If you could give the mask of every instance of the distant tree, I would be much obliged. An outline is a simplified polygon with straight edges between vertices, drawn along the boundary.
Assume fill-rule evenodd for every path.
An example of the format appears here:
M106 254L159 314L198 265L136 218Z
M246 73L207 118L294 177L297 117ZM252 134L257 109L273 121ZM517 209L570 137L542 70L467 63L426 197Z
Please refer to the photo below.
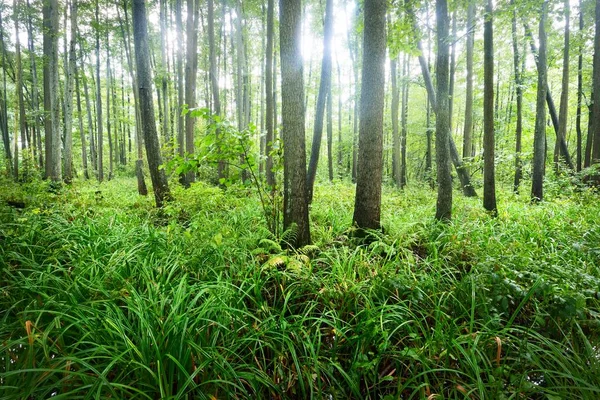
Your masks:
M543 200L543 184L545 165L545 158L546 136L545 130L546 124L546 110L545 106L547 86L547 57L546 48L547 44L546 31L545 27L547 14L547 1L544 1L542 5L539 26L538 74L537 87L536 113L534 139L532 184L531 199L535 202Z
M196 80L198 65L198 52L197 47L200 4L200 0L187 0L187 18L186 29L187 33L186 50L185 77L185 102L190 109L196 107ZM195 118L188 113L185 118L185 145L187 154L193 154L195 150L194 145L194 134ZM195 173L191 171L186 174L185 181L185 185L188 186L195 181Z
M321 77L316 107L310 161L308 166L307 183L309 201L312 201L314 184L316 175L320 152L323 129L324 118L327 99L330 92L331 82L332 60L332 50L331 45L333 33L333 0L326 0L326 6L324 28L323 51L323 55L321 67Z
M517 14L516 10L513 10L511 25L513 56L513 60L516 100L516 117L515 140L515 173L513 187L513 192L518 193L521 179L522 179L522 162L521 158L522 144L522 114L523 93L521 67L521 59L518 48L519 44L517 36ZM510 2L514 5L514 0Z
M564 0L563 5L565 26L564 31L563 64L561 94L559 110L559 128L558 136L565 139L567 135L568 103L569 81L569 63L570 41L570 0ZM555 143L554 156L554 162L557 169L561 151L560 146L560 142L558 139Z
M436 0L437 40L438 49L437 54L436 70L437 88L436 127L436 153L438 188L438 193L436 207L436 219L441 220L450 220L452 212L452 182L450 166L450 151L449 147L450 133L449 100L449 46L448 42L449 26L448 9L446 0Z
M464 160L469 160L473 155L472 135L473 127L473 64L475 21L475 1L473 0L468 1L467 18L466 51L466 83L465 106L464 126L463 135L463 147L462 156Z
M145 0L133 0L133 9L132 14L134 34L135 57L138 75L137 77L140 105L140 111L142 118L142 127L144 134L144 139L151 178L157 207L162 207L164 201L170 199L170 194L167 179L164 170L158 168L162 163L154 113L152 93L152 81L150 65L150 53L148 43L147 21L145 4Z
M284 216L283 221L285 230L295 229L287 245L296 248L311 243L309 222L308 195L306 184L305 112L304 107L304 90L301 48L301 0L280 0L280 48L282 85L281 89L282 103L282 137L284 149Z
M44 102L45 124L46 166L45 177L55 182L60 182L62 178L61 161L61 141L59 125L60 123L60 105L57 97L58 91L58 36L60 32L59 23L59 8L57 0L43 0L43 41L44 63L43 73L44 81Z
M68 61L66 66L65 89L65 112L64 119L65 123L64 148L64 179L66 183L71 183L73 176L73 152L72 134L73 112L73 93L75 85L76 63L77 20L77 0L72 0L70 4L70 10L71 32L69 44Z
M357 179L353 221L359 229L380 229L382 177L383 173L383 122L385 79L385 67L386 47L385 24L387 0L372 0L364 3L364 11L363 55L360 106L359 143L357 166Z
M497 211L495 187L495 140L494 117L494 65L493 42L493 15L492 0L487 0L486 5L486 13L484 25L484 130L484 187L483 204L485 209L496 215Z

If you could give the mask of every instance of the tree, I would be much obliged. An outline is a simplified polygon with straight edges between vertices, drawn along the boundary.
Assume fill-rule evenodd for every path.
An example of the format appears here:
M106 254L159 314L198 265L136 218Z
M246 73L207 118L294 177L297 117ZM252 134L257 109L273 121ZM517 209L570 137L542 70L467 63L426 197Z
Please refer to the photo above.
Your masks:
M265 165L266 181L267 185L271 187L275 187L275 174L273 170L273 155L272 155L274 136L274 104L273 81L273 50L274 28L274 0L268 0L267 11L267 31L265 63L265 124L266 130L265 145L266 161Z
M475 29L474 25L475 15L475 0L470 0L468 4L467 15L466 55L466 83L465 106L464 126L463 135L463 148L462 155L463 159L469 160L473 156L472 143L473 119L473 64L474 42L474 37Z
M64 167L64 179L66 183L70 183L73 177L73 160L72 127L73 109L72 104L73 102L74 76L76 72L76 51L77 29L77 0L72 0L70 7L71 35L69 45L68 66L67 64L65 83L65 113L64 118L65 124Z
M208 14L207 18L208 26L209 56L209 73L213 104L213 112L217 115L221 115L221 106L219 92L219 88L217 72L216 50L214 32L214 0L208 0ZM219 161L218 166L218 179L224 178L225 165L223 161ZM219 132L217 129L216 134L217 138L216 139L218 143L219 137Z
M332 58L331 55L332 51L331 46L333 30L333 0L326 0L326 6L324 28L323 51L323 55L321 67L321 77L316 108L312 143L310 159L307 176L308 181L307 184L309 201L312 201L314 185L320 152L326 103L330 91L331 83Z
M596 1L595 10L595 27L594 46L593 69L593 104L592 113L593 117L592 130L587 134L593 136L592 142L591 163L592 164L600 163L600 122L598 116L600 116L600 1Z
M522 144L522 128L523 90L521 69L521 59L519 54L517 34L517 15L516 10L513 10L511 25L513 56L514 75L516 96L516 114L515 143L515 173L513 187L513 192L518 194L521 178L522 180L522 162L521 158ZM510 4L514 4L513 0Z
M363 55L360 106L359 143L357 165L357 181L353 220L357 227L361 229L380 229L382 177L383 171L383 121L385 78L386 39L385 32L386 0L365 1L364 10Z
M392 93L391 108L392 136L392 177L396 185L400 188L400 155L401 149L399 129L399 116L400 94L398 87L397 78L398 73L397 72L398 57L395 57L390 60L391 86Z
M301 0L280 0L280 38L282 114L282 135L284 150L284 230L296 230L287 244L295 248L311 243L309 222L308 203L308 194L306 184L305 114L304 107L304 93L303 72L301 50Z
M484 187L483 204L485 209L495 215L497 215L497 210L495 188L495 142L494 119L494 67L493 40L493 15L492 0L487 0L486 5L486 13L484 25L484 143Z
M44 27L43 40L44 64L43 72L44 84L45 139L46 153L46 165L45 176L55 182L60 182L62 178L61 161L61 142L59 126L60 120L59 109L60 105L57 98L58 88L58 54L59 12L57 0L43 0L43 23Z
M103 134L102 100L100 78L100 41L99 18L99 0L96 0L95 20L96 24L96 49L95 47L96 55L96 111L97 133L97 176L99 182L104 181L103 158L103 143L104 139Z
M562 83L561 96L559 110L559 119L558 136L561 138L566 138L567 131L568 105L569 77L570 26L570 0L564 0L564 19L565 23L564 34L563 62ZM558 164L560 153L560 141L556 141L554 159L556 168L558 168Z
M447 0L436 0L437 42L438 47L436 64L437 94L436 121L436 153L438 188L438 193L436 207L436 219L441 220L450 220L452 211L452 183L450 167L450 151L449 147L450 133L449 98L449 74L448 15Z
M145 4L145 0L133 0L133 5L132 14L134 33L135 59L136 60L138 89L144 136L146 151L155 198L156 206L161 208L165 200L166 201L170 199L170 194L167 179L164 170L159 168L162 163L155 120L152 93L152 82L150 64L150 55L148 43L147 21Z
M546 111L545 104L547 92L547 75L546 32L545 28L547 13L547 1L543 1L539 25L539 41L538 64L537 94L536 107L536 112L533 155L533 164L532 185L531 198L533 202L543 201L543 184L545 164L545 144L546 136L545 132L546 120Z
M199 16L200 4L199 0L187 0L187 21L186 28L187 32L186 51L185 78L185 101L189 109L196 107L196 80L198 64L197 47ZM194 134L195 118L188 113L185 118L185 142L186 152L190 155L194 153ZM195 173L191 171L186 174L185 182L185 186L188 186L195 181Z
M583 84L583 76L582 72L583 66L583 43L579 44L578 67L577 99L576 122L577 144L577 152L576 169L579 173L582 169L583 158L582 155L582 131L581 122L582 106ZM584 27L583 18L582 0L579 0L579 33L583 32Z
M19 35L19 11L18 0L15 0L13 4L13 13L15 29L15 72L16 80L15 84L16 88L18 114L19 118L19 129L21 136L21 144L23 152L23 158L25 158L26 140L27 135L26 130L26 115L23 91L23 74L21 58L21 49ZM13 171L15 179L19 179L19 151L17 138L15 138L14 155L14 166Z

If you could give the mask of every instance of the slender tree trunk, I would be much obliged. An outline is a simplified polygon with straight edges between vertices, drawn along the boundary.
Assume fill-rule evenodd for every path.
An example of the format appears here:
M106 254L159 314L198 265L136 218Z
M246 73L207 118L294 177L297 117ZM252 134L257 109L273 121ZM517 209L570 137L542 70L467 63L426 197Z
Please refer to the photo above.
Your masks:
M267 11L267 32L265 66L265 92L266 114L266 119L265 123L266 127L265 149L266 157L265 171L266 175L266 182L269 187L275 188L275 175L273 171L273 158L272 154L273 148L273 141L275 140L274 127L274 110L275 106L274 101L274 92L273 87L274 83L273 74L273 62L274 18L274 0L268 0Z
M513 60L515 85L516 89L517 115L516 128L515 135L516 139L515 152L515 172L513 188L514 193L518 193L521 179L522 179L522 162L521 158L522 146L522 109L523 95L522 82L520 70L520 66L521 62L519 52L517 34L516 10L513 10L512 23L512 32ZM510 4L514 4L513 0Z
M343 173L343 155L342 132L342 94L341 75L341 71L339 59L337 61L337 74L338 96L338 136L337 161L338 175L341 180Z
M98 181L100 182L104 181L103 161L103 127L102 106L101 91L100 68L100 42L99 19L99 0L96 0L95 22L97 27L96 30L96 104L97 112L96 110L97 133L98 140L97 147L97 173Z
M158 138L155 121L152 94L152 82L150 64L150 56L148 43L148 39L146 13L144 0L133 0L133 9L132 14L134 34L135 57L138 76L138 86L140 105L140 111L142 118L145 145L149 168L157 207L162 207L165 201L170 200L170 193L166 176L164 170L159 168L162 163Z
M280 0L280 44L282 87L282 132L284 147L284 231L293 231L287 245L294 248L298 248L311 242L310 234L306 172L305 127L304 94L303 72L301 50L301 0Z
M493 38L493 17L492 0L487 0L486 5L486 13L484 25L484 179L483 190L484 188L483 202L484 208L495 216L497 215L497 209L495 187L495 139L494 118L495 114L494 110L494 61Z
M61 161L61 142L59 125L60 123L60 105L57 98L58 88L58 44L59 24L59 10L57 0L45 0L43 3L43 10L44 36L43 40L44 54L44 98L46 154L46 177L57 183L62 180Z
M209 52L209 72L213 104L213 110L216 115L221 115L221 106L219 92L219 88L217 72L217 68L216 51L214 29L214 4L213 0L208 0L208 14L207 18L208 30ZM218 180L224 178L225 164L223 160L219 160L218 165ZM220 133L217 129L216 134L216 140L218 144L220 140Z
M545 142L546 111L545 104L547 93L547 73L546 32L545 28L547 12L547 1L544 1L542 5L539 27L539 39L538 72L535 128L534 137L534 144L532 185L531 198L533 202L543 201L543 186L545 159Z
M436 154L438 185L438 194L436 206L436 219L441 220L450 220L452 213L452 182L450 168L450 153L449 146L450 130L448 66L449 62L448 29L448 9L446 0L436 0L437 42L437 48L438 50L436 64L437 93L436 122Z
M331 81L330 83L327 98L327 143L328 165L328 169L329 181L332 182L333 180L333 125L333 113L332 94Z
M548 109L551 119L556 135L556 139L559 144L561 154L567 166L573 170L573 166L567 146L565 138L559 134L559 119L556 112L556 108L549 88L545 88L546 96L546 100L548 107ZM539 69L539 59L538 50L535 44L532 33L527 24L525 24L525 31L530 40L530 47L536 61L537 65Z
M84 97L86 105L86 110L90 143L90 159L93 171L96 171L97 163L97 156L95 142L95 136L94 127L95 127L92 116L92 107L88 87L87 78L85 74L85 64L84 60L83 51L80 45L81 63L81 75L83 84L84 92Z
M405 54L402 77L403 77L402 84L402 104L401 117L400 148L401 152L400 155L399 184L400 188L404 188L407 184L407 175L406 154L407 132L408 108L410 79L409 72L410 54Z
M392 136L392 177L395 184L400 188L400 157L401 149L399 127L399 115L400 95L397 80L397 71L398 57L394 57L390 62L391 82L392 98L391 102Z
M325 110L327 99L331 84L331 67L332 63L331 58L331 45L333 29L333 0L326 0L326 7L324 27L323 56L321 67L321 77L316 108L313 136L310 159L308 167L307 182L309 201L312 201L314 185L320 152L320 148L322 136Z
M361 229L380 229L382 177L383 173L383 120L385 85L385 70L386 44L385 21L387 4L387 0L372 0L364 3L364 32L360 111L359 143L358 156L356 193L353 220L354 224Z
M82 161L84 177L87 181L90 178L88 166L87 146L84 128L83 119L83 113L81 104L81 100L79 79L77 67L76 62L73 71L75 79L75 90L77 98L77 107L79 128L81 144L82 156ZM74 0L74 5L76 5L76 0Z
M563 60L562 83L561 95L559 111L559 131L558 136L562 138L566 138L567 134L568 104L569 76L570 27L570 4L569 0L564 0L563 7L564 5L564 16L565 24L564 37ZM558 162L560 151L559 141L557 140L555 148L555 166L558 170Z
M467 26L466 49L466 86L464 123L462 156L464 160L471 161L472 153L472 142L473 120L473 63L475 20L475 4L474 0L470 0L468 5L467 14ZM469 170L466 166L465 169Z
M592 114L593 118L592 129L588 134L593 136L591 151L591 161L590 165L600 163L600 123L599 119L600 113L600 1L596 1L595 10L595 28L594 47L593 70L593 103ZM595 178L598 184L600 182L600 178L597 174Z
M69 59L67 69L67 75L65 81L65 136L64 169L64 179L66 183L71 183L73 176L72 131L72 111L74 83L76 71L76 51L77 29L77 0L71 0L70 9L71 35L69 45Z
M582 163L583 159L582 154L582 130L581 123L582 105L583 83L583 78L582 74L583 66L583 44L579 44L578 67L577 99L576 121L577 143L577 148L576 152L577 156L576 163L576 169L578 173L582 170ZM583 0L579 0L579 31L583 32L584 29L582 4Z
M185 100L189 109L196 108L196 81L198 61L197 52L197 47L198 29L200 4L199 0L187 0L187 21L186 28L187 32L186 53L185 78L186 82L185 89ZM195 150L194 145L194 133L195 119L188 113L185 118L185 132L186 152L190 155L194 154ZM191 171L186 174L186 187L195 181L195 172Z
M12 151L10 145L10 139L8 127L7 99L6 98L7 91L6 78L6 60L5 51L4 32L1 11L0 13L0 40L2 48L1 55L1 59L3 75L3 86L2 95L0 101L0 128L2 131L7 170L9 174L12 174Z
M13 7L13 19L15 27L15 81L17 104L17 109L19 125L19 130L21 138L21 148L23 152L22 156L24 165L26 166L26 152L25 154L27 140L26 139L27 134L26 131L27 118L25 109L23 89L23 75L21 57L21 49L19 35L19 14L20 6L18 0L14 0ZM19 158L18 135L15 135L14 158L14 163L13 172L15 180L19 180ZM27 171L24 171L24 174L23 178L25 178Z
M184 77L183 68L184 62L183 58L184 50L183 29L182 8L181 0L175 0L175 16L176 26L177 48L177 58L176 63L178 88L177 99L177 134L178 156L183 157L185 153L185 141L184 128L185 124L182 112L184 101Z
M161 41L162 72L160 77L161 81L163 95L161 104L163 116L162 133L165 143L170 140L169 130L170 124L169 90L168 82L169 78L169 64L168 59L167 44L166 42L168 29L167 28L167 4L166 0L160 0L160 15Z
M112 81L111 77L110 54L109 35L107 30L106 45L107 45L106 54L106 90L106 110L107 133L109 144L109 173L108 178L110 181L113 177L114 171L114 162L115 144L113 141L111 131L112 126L110 105L111 89Z
M455 9L452 14L452 27L450 39L450 64L449 87L449 107L450 129L450 133L452 134L453 117L454 91L455 78L456 64L456 46L457 24L457 14Z

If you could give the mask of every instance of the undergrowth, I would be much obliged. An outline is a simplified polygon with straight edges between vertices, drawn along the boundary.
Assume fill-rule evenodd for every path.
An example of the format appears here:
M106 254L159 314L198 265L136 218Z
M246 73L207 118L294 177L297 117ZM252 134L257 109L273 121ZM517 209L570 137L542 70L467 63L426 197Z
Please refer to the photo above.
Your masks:
M530 205L526 197L502 193L497 219L484 213L478 200L455 196L454 222L444 225L433 222L435 198L427 189L385 190L383 209L385 234L374 233L369 245L354 241L350 232L353 186L342 183L317 185L311 212L314 245L292 252L283 252L278 239L270 234L251 188L233 186L225 190L197 182L189 189L174 188L175 201L158 211L152 207L152 199L137 196L133 180L119 179L103 184L81 183L50 193L41 181L17 186L3 182L0 202L0 399L150 398L394 399L398 398L517 399L600 398L600 351L598 345L600 301L600 208L595 194L584 192L554 198L539 205Z

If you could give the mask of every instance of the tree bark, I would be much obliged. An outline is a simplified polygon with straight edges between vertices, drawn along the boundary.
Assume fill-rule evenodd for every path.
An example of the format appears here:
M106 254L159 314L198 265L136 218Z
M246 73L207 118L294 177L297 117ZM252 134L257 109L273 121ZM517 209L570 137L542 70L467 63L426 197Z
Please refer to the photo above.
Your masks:
M186 53L185 78L185 101L188 105L188 109L196 108L196 81L198 61L197 52L198 27L200 4L199 0L187 0L187 19L186 28L187 32ZM188 113L185 118L185 132L186 154L191 155L195 152L194 143L194 135L195 119ZM185 185L187 188L195 179L195 172L191 171L186 174Z
M43 37L44 59L44 99L46 154L46 166L45 177L56 183L62 181L61 158L61 142L59 125L60 123L60 105L57 98L58 88L58 56L59 10L57 0L44 0L43 5L43 19L44 31Z
M536 114L534 138L534 144L532 184L531 199L535 203L543 200L543 186L545 159L545 142L546 110L545 103L547 96L547 65L546 42L546 32L545 27L547 11L547 1L544 1L542 5L539 27L539 37L538 72L537 87Z
M333 114L332 93L331 82L330 84L327 97L327 146L328 164L328 173L329 181L332 182L333 180Z
M577 141L576 158L576 169L579 173L582 169L582 163L583 159L582 154L582 130L581 123L582 105L583 83L583 78L582 74L583 66L583 44L579 44L578 67L577 99L576 122ZM582 0L579 0L579 32L583 32L584 26L583 19Z
M365 2L364 11L363 55L360 106L359 140L356 193L353 220L355 225L361 229L381 229L381 198L383 167L383 120L385 85L385 72L386 42L385 23L387 0L373 0Z
M593 70L593 98L592 115L593 117L592 130L587 134L593 137L592 141L591 152L590 165L600 163L600 123L599 119L600 113L600 1L596 1L595 12L595 26L594 47ZM600 177L596 179L600 182Z
M514 75L515 83L517 108L516 113L515 145L515 173L513 187L513 193L519 193L519 188L522 177L522 162L521 158L522 144L522 112L523 94L522 79L520 69L521 62L519 52L517 34L516 10L513 11L511 30L512 35L513 57ZM514 0L510 2L514 5Z
M157 207L162 207L165 201L170 200L170 194L167 179L164 170L158 168L162 163L154 113L152 93L152 82L150 64L150 60L145 2L144 0L133 0L133 9L132 13L134 36L135 55L138 78L138 86L140 105L147 158Z
M324 25L323 56L321 67L321 77L315 114L315 118L311 150L310 161L308 166L307 183L309 201L312 201L314 185L319 158L323 129L324 116L327 99L331 84L331 67L332 63L331 58L331 45L333 29L333 0L326 0L326 8Z
M65 183L71 183L73 176L73 147L72 139L73 97L74 83L76 71L76 51L77 29L77 0L71 0L70 11L71 35L69 45L68 63L65 82L65 117L64 115L65 127L64 177Z
M21 58L21 49L19 35L19 10L20 8L18 0L14 0L13 7L13 17L15 29L15 81L17 104L17 109L19 125L19 130L21 137L21 148L23 152L22 156L25 164L27 135L26 130L27 118L25 109L23 89L23 74ZM14 157L14 163L13 172L15 180L19 180L19 156L18 135L15 136Z
M399 184L400 188L404 188L407 184L406 146L407 140L408 105L410 80L409 72L410 54L405 54L402 77L402 106L400 118L401 118L400 147L400 155Z
M83 120L83 112L81 102L80 86L79 81L79 76L76 61L73 72L75 79L75 90L77 98L76 100L77 106L79 128L81 144L82 158L82 162L84 178L87 180L90 178L89 173L88 163L87 146L84 127ZM73 1L74 7L76 7L76 0Z
M96 109L97 135L98 139L97 146L97 177L99 182L104 181L103 160L103 124L101 91L100 68L100 42L99 19L99 0L96 0L95 20L97 28L96 29Z
M182 0L175 0L175 18L176 26L177 48L177 57L176 61L178 90L177 97L177 141L178 155L183 158L185 154L185 138L184 131L185 121L182 113L184 101L184 66L184 44L183 35Z
M309 222L307 182L306 177L305 121L303 72L301 50L301 0L280 0L280 46L282 85L282 132L284 147L284 231L293 231L287 245L296 248L306 245L311 242Z
M216 51L214 29L214 0L208 0L208 14L207 18L209 49L209 72L213 104L213 112L217 115L221 116L221 106L219 92L219 88L217 72L217 68ZM221 159L218 164L218 180L224 178L225 166L224 162ZM220 133L217 129L216 134L217 145L220 140Z
M10 145L10 139L8 127L7 98L6 97L7 93L6 76L6 60L5 51L1 51L1 59L3 75L3 86L2 95L0 101L0 128L2 131L2 136L6 161L7 172L12 175L12 151ZM0 13L0 42L2 49L5 49L4 32L1 11Z
M266 128L265 149L266 156L265 173L267 186L275 188L275 175L273 171L273 158L272 154L273 148L273 141L275 140L274 127L274 109L273 70L273 59L274 19L274 0L268 0L267 11L267 34L265 64L265 97L266 109L265 124Z
M468 5L467 14L467 26L466 49L466 85L465 106L462 155L463 159L469 161L473 157L472 142L473 120L473 65L475 18L475 4L474 0L470 0ZM465 169L469 170L466 166Z
M497 215L497 211L495 187L495 137L494 118L495 114L494 101L494 64L493 41L493 17L492 0L487 0L486 5L486 13L484 25L484 144L484 167L483 202L484 208L495 216Z
M450 167L450 152L449 148L450 128L449 105L449 86L448 77L449 73L448 18L447 0L436 0L437 42L437 58L436 62L437 96L436 118L436 153L438 188L438 193L436 207L436 219L444 221L451 219L452 211L452 183Z
M558 136L561 138L566 138L567 134L568 104L569 78L569 62L570 40L570 4L569 0L564 0L563 7L564 5L564 18L565 24L564 37L563 60L562 82L561 95L559 110L559 127ZM554 157L555 161L555 166L558 170L558 162L561 151L560 150L559 142L557 140L557 144L555 147L555 153Z
M399 127L399 117L400 95L397 80L397 71L398 57L395 57L390 60L391 84L392 95L391 104L392 140L392 177L395 184L400 188L400 157L401 149Z

